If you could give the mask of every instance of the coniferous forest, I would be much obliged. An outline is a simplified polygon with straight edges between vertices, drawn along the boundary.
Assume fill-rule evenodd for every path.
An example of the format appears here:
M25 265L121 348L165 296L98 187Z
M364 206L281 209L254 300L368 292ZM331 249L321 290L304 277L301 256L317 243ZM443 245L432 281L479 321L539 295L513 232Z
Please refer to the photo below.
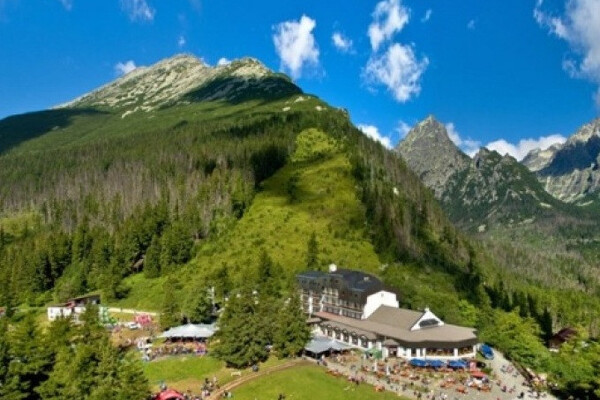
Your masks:
M523 261L516 246L504 251L466 235L452 225L432 195L399 156L363 135L351 124L346 113L309 96L287 113L281 111L293 98L203 102L167 107L150 114L140 113L124 118L108 109L59 109L7 118L0 123L0 302L8 315L0 323L0 394L6 399L130 398L131 382L144 394L148 388L135 362L109 345L106 336L89 314L90 323L77 328L62 320L42 331L26 310L92 292L101 293L103 303L159 310L164 329L186 320L200 322L210 317L207 289L214 288L216 297L231 299L224 312L218 356L235 366L246 366L267 356L261 352L269 342L284 356L297 353L299 345L287 339L303 329L294 326L297 319L274 320L272 329L265 325L263 315L276 315L275 310L260 309L271 301L253 301L254 291L273 299L290 298L295 274L305 269L325 269L330 262L375 273L398 292L402 306L417 309L429 306L448 322L477 327L481 339L496 346L515 362L550 373L561 391L574 394L595 392L600 397L600 349L597 342L600 306L597 286L561 287L560 270L553 281L529 271L531 281L524 280L514 267ZM581 338L556 356L544 347L553 332L565 326L576 326ZM231 336L245 330L253 341L238 348ZM578 366L576 374L564 368L567 357ZM277 307L298 308L292 300ZM73 361L82 369L75 379ZM586 351L580 351L578 343L586 343Z

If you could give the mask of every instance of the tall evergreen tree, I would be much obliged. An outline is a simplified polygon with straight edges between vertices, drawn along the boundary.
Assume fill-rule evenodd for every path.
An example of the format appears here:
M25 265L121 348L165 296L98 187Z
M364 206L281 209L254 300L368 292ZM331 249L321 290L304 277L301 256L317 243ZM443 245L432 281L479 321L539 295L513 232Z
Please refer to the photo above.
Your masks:
M144 258L144 275L148 278L155 278L160 276L161 270L160 259L161 249L160 238L156 235L154 235L148 248Z
M177 291L177 288L174 280L172 277L168 277L163 286L164 294L160 317L160 325L163 330L178 325L181 321L181 317L180 308L175 295Z
M300 298L297 292L292 291L288 300L285 305L277 315L276 320L276 328L273 340L273 346L279 357L288 357L298 355L303 349L310 339L311 335L310 330L306 322L306 316L302 309Z
M195 323L202 323L209 322L212 316L213 306L211 295L208 288L205 283L201 281L198 281L188 289L187 295L183 311L188 322Z
M318 258L319 250L315 232L313 231L307 243L306 264L307 269L312 270L319 270L320 266Z
M265 360L268 356L267 346L268 342L264 322L258 312L258 303L251 291L246 289L242 291L239 295L235 295L230 298L219 320L219 330L216 335L219 340L214 351L217 357L223 360L230 366L237 368L243 368Z

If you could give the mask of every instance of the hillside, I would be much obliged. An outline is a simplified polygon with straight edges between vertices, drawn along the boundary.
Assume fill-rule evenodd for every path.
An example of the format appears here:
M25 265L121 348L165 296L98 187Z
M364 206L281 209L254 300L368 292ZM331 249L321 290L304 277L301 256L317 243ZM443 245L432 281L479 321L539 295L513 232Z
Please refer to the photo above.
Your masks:
M313 232L319 245L319 266L330 263L376 271L384 264L408 262L456 275L479 273L470 267L468 247L415 176L396 157L362 135L349 121L346 114L299 90L287 77L267 71L257 60L243 59L222 67L210 68L188 56L178 56L132 73L56 109L7 118L0 122L1 151L0 170L2 215L10 222L22 215L34 215L35 224L24 223L15 234L3 234L2 276L8 283L2 297L17 297L11 301L37 303L62 299L91 290L101 290L107 298L155 308L161 301L161 281L165 276L208 275L223 267L235 283L253 267L263 249L290 275L302 269L306 244ZM307 146L304 140L336 149L322 157L303 159ZM306 140L300 132L322 132ZM470 296L469 290L460 289L464 296ZM291 190L297 198L289 200ZM450 234L454 240L441 239Z
M189 303L214 287L218 301L244 287L284 295L293 285L295 273L306 268L325 268L329 263L374 272L399 293L402 306L419 309L429 306L448 322L475 326L482 331L482 340L498 343L512 358L538 368L549 356L540 343L556 327L574 323L585 325L596 336L600 319L594 235L588 235L589 241L553 242L566 246L588 246L581 256L590 268L569 268L570 256L543 266L532 276L530 247L501 249L510 238L505 230L498 241L479 241L458 231L442 209L450 203L441 198L442 207L431 192L400 157L364 135L351 122L347 113L303 92L285 76L269 71L254 59L244 59L213 69L188 56L178 56L132 73L56 109L9 117L0 123L0 305L38 306L99 290L106 304L157 310L176 319L189 314ZM490 220L489 237L497 233L495 227L534 226L525 222L533 212L537 222L546 210L560 210L559 202L546 195L535 178L514 160L484 151L473 161L455 149L439 162L421 163L441 168L450 161L457 172L430 175L435 183L449 185L460 200L448 214L458 219L464 210L463 226L479 227L476 217ZM431 118L422 125L412 147L421 157L429 147L419 139L433 125L441 152L450 145L442 126ZM517 341L496 335L509 329L496 321L508 321L535 345L525 348ZM481 213L486 201L497 207L495 213ZM507 214L516 210L524 213L511 221ZM469 204L463 201L472 194L476 195ZM560 262L563 269L551 274ZM498 182L511 178L504 187Z

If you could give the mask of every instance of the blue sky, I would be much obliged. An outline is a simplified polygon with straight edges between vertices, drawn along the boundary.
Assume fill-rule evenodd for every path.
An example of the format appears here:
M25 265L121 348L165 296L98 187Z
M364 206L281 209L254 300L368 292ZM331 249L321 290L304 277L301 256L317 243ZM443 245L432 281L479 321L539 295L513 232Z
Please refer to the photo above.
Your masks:
M191 53L214 65L222 58L256 57L272 69L286 71L307 92L315 94L331 104L348 109L353 121L369 133L394 146L409 127L432 114L448 125L453 138L465 151L473 151L483 144L521 158L528 149L561 140L598 115L600 102L600 0L466 0L454 1L422 0L346 1L330 0L266 1L175 0L0 0L0 118L13 114L48 108L73 98L114 79L131 67L151 64L180 52Z

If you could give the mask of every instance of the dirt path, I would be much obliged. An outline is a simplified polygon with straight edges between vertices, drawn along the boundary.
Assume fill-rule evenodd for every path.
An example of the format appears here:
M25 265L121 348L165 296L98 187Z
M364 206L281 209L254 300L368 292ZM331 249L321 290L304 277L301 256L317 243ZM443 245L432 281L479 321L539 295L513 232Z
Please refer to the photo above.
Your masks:
M294 367L304 365L313 365L310 361L300 359L296 359L289 362L276 366L265 369L255 373L251 372L241 376L240 378L228 383L223 386L218 390L214 391L206 400L215 400L221 398L224 392L231 391L235 388L239 386L247 383L251 381L269 374L285 370Z

